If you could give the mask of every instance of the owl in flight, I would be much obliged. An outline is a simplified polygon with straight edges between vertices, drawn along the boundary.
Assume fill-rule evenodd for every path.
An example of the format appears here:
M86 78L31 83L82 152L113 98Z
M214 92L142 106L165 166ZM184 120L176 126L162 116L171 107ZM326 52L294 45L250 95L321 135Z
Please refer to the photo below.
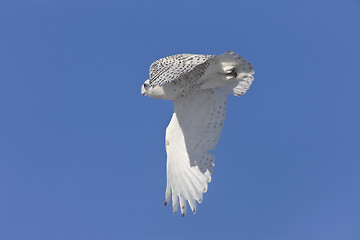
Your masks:
M207 190L207 186L211 179L215 158L209 151L214 150L219 140L223 125L226 110L227 94L238 96L245 94L254 79L252 65L242 57L231 51L218 55L179 54L162 58L151 64L150 69L150 78L145 81L141 88L142 95L173 101L174 105L174 112L166 131L165 145L167 156L167 183L165 197L165 206L172 200L173 213L175 214L180 206L182 217L186 214L188 202L192 211L196 212L196 201L201 203L203 195Z

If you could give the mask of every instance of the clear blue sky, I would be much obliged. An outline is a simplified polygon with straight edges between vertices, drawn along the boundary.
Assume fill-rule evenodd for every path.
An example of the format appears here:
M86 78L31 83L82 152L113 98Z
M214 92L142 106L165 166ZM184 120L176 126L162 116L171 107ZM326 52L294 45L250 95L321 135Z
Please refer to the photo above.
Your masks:
M356 240L360 239L360 41L360 0L318 1L194 1L89 1L1 0L0 5L0 240L23 240L209 239L282 240ZM140 96L140 86L148 77L148 66L158 58L177 53L220 54L230 49L243 56L255 66L255 81L246 95L239 98L230 96L223 135L215 152L217 158L213 179L195 216L190 213L184 218L172 214L171 208L163 206L166 181L164 135L173 110L173 103Z

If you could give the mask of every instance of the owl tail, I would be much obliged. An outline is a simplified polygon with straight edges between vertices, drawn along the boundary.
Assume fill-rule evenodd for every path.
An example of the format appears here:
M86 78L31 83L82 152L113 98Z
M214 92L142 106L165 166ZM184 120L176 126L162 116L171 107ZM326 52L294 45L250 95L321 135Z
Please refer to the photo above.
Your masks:
M236 96L240 96L246 93L252 83L254 79L253 75L254 73L252 65L247 61L243 58L237 54L231 51L229 51L217 57L217 60L220 67L219 72L221 76L221 81L226 84L219 88L227 92Z

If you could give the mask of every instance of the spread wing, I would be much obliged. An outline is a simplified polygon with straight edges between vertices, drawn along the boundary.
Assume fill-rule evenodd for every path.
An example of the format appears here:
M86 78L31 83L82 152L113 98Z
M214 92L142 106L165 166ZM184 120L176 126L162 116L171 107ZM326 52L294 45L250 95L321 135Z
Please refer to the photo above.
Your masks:
M207 60L216 56L214 55L209 55L187 54L178 54L159 59L150 66L149 74L150 72L149 84L153 87L158 85L160 86L178 79L180 79L180 77L184 77L185 80L190 77L190 73L193 69L200 76L191 76L192 79L198 79L203 73L206 69L207 65Z
M166 130L167 171L167 184L165 196L165 205L169 202L172 194L172 203L174 215L176 213L180 203L181 212L184 217L187 207L186 201L188 201L191 208L194 213L196 212L196 201L201 203L203 193L207 191L207 185L211 180L211 173L213 169L215 156L208 151L215 149L221 133L225 116L227 93L214 90L209 90L188 96L174 101L174 113L170 123Z

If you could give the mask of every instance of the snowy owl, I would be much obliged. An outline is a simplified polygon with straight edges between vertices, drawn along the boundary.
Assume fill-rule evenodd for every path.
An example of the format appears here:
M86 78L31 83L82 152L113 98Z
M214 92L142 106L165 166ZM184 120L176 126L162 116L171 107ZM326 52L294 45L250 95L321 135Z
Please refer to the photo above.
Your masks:
M149 72L150 78L145 81L141 89L142 95L173 101L174 105L174 112L166 130L165 145L167 156L167 183L165 195L165 207L172 198L173 213L175 214L180 206L182 217L186 214L188 200L192 212L196 212L196 201L201 203L203 195L207 190L207 186L211 179L215 158L208 150L214 150L220 137L225 116L227 96L229 93L238 96L245 94L252 82L254 72L250 63L234 52L229 51L221 55L178 54L160 59L151 64Z

